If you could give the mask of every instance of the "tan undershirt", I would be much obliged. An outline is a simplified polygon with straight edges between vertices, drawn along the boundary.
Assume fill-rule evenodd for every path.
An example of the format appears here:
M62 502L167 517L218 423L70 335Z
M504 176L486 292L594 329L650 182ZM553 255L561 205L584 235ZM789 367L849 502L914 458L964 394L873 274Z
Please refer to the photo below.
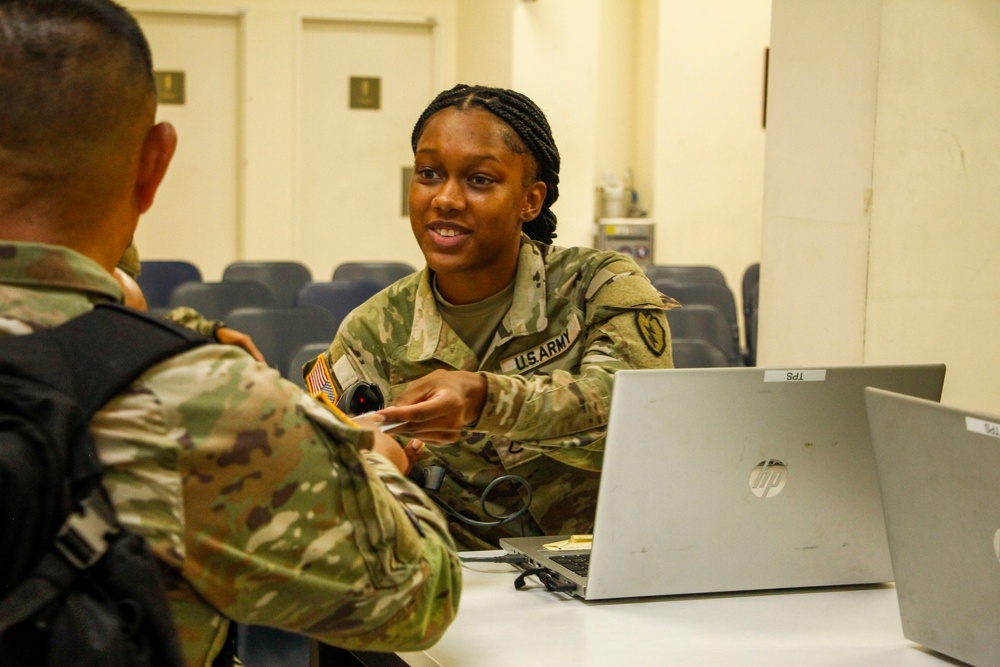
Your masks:
M512 303L514 290L514 280L503 290L483 300L471 304L455 305L446 301L437 289L436 278L431 282L437 305L445 322L451 327L481 362L487 352L497 329Z

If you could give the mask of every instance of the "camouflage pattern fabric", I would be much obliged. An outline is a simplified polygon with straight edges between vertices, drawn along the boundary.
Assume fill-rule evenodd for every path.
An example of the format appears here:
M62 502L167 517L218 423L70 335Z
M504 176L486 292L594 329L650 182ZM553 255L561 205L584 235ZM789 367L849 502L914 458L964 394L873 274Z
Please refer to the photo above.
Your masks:
M368 450L372 435L341 420L272 370L233 346L205 345L154 366L94 416L92 427L108 490L123 523L146 538L162 563L188 666L208 666L226 638L229 620L285 628L341 647L380 651L419 649L435 642L455 615L461 588L460 568L445 522L433 504L383 457ZM95 302L123 299L119 284L101 267L80 255L61 247L0 241L0 335L17 335L53 326L88 311Z
M488 484L503 474L519 475L529 481L534 493L529 516L499 528L473 528L453 520L448 523L457 542L466 549L495 548L500 536L521 534L591 533L614 372L624 368L672 368L669 330L664 311L678 304L657 292L634 261L618 253L581 248L564 249L540 244L523 235L513 300L484 359L480 360L443 320L436 305L427 268L397 282L358 308L345 320L325 356L339 393L357 377L378 384L389 403L409 382L436 369L481 371L488 381L488 394L480 421L456 444L427 446L421 464L445 466L448 475L438 496L452 507L477 520L488 521L481 508L480 495ZM493 516L506 516L523 505L524 490L514 483L496 486L486 507Z
M134 243L129 244L118 263L118 267L133 279L137 278L141 271L141 263L137 248Z
M166 313L164 317L176 323L189 328L209 338L214 338L216 329L224 324L224 322L209 320L192 308L186 307L177 307ZM126 249L116 266L135 280L141 272L141 263L137 248L133 241Z
M189 328L209 338L215 338L216 329L225 324L220 321L208 320L201 314L192 308L183 306L174 308L162 316L176 323Z

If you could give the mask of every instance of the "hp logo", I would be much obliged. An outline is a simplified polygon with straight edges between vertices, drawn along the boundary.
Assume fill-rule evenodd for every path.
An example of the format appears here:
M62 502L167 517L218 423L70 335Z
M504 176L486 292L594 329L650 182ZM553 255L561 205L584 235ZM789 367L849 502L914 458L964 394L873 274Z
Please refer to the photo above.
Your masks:
M750 489L755 496L762 498L770 498L781 492L785 485L787 477L787 467L780 461L771 459L760 462L751 472L749 482Z

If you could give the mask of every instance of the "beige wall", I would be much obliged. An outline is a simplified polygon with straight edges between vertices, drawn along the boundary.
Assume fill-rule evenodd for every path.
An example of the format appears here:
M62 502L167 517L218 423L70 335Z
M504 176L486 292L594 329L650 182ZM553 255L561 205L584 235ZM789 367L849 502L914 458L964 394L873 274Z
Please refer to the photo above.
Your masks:
M560 197L554 209L558 217L558 245L592 245L595 210L595 189L603 170L626 173L632 166L634 108L633 61L634 0L548 0L544 3L515 0L476 1L458 0L458 71L459 81L514 88L530 96L547 115L562 158Z
M866 315L865 359L866 363L921 359L944 361L948 367L943 401L1000 414L1000 358L996 344L1000 321L1000 108L1000 4L993 0L883 0L873 190L872 222Z
M661 221L657 255L674 263L719 263L735 288L744 266L757 258L763 146L759 121L762 50L767 41L769 0L715 0L697 3L657 0L256 0L129 0L128 7L140 11L222 14L235 17L240 26L241 104L236 122L241 127L240 163L225 168L240 170L239 240L234 257L220 258L220 266L234 259L295 258L308 239L301 238L297 217L303 179L296 147L308 139L299 136L302 22L308 19L367 19L434 22L437 81L441 89L462 81L517 87L533 97L548 114L563 157L558 242L567 246L592 244L597 180L602 172L632 170L642 205ZM386 256L410 257L413 247L408 233L384 239ZM698 144L706 137L737 136L720 150L702 151ZM162 218L198 215L197 201L190 201L184 210L164 212ZM143 253L150 258L158 256L156 233L145 235ZM713 91L711 104L728 113L705 115L707 91ZM675 36L697 29L699 36L678 46ZM181 151L198 150L182 133ZM326 274L331 267L313 266L316 275ZM655 199L666 202L658 211Z
M764 54L769 38L770 0L659 0L654 109L654 179L650 214L657 220L656 263L708 263L721 267L733 289L738 292L743 270L760 257L764 149L766 132L762 125Z
M770 27L770 0L549 0L515 3L513 86L531 95L548 114L563 157L558 243L569 245L591 245L594 219L597 214L595 191L603 172L630 173L642 207L657 224L656 261L664 263L719 265L737 293L744 268L759 259L765 131L761 123L765 53Z
M458 1L457 6L457 17L459 28L457 36L457 82L508 88L512 86L512 74L514 41L513 28L514 8L520 0L490 0L489 2L473 1Z
M142 18L143 13L238 16L243 40L240 50L243 98L238 117L232 120L241 126L240 161L227 165L216 165L216 169L239 170L241 194L239 244L234 256L226 257L220 265L236 259L296 259L298 190L297 119L299 98L297 87L301 68L300 56L303 22L312 19L365 20L380 22L431 22L434 26L437 88L452 84L455 78L456 0L129 0L125 4ZM165 224L145 237L141 251L146 258L162 257L156 242L157 234L168 238L172 231ZM176 216L199 216L198 200L188 201L170 214ZM186 141L182 132L178 151L198 151L198 145ZM329 275L331 266L311 266L316 275ZM163 186L165 193L172 186L169 173ZM401 235L400 243L409 243L408 235ZM218 279L220 275L209 273L205 279ZM189 243L196 244L202 241L196 235ZM410 128L400 128L401 133L408 134Z
M1000 361L993 343L1000 325L1000 273L995 258L1000 247L999 130L995 120L1000 114L1000 6L993 0L859 0L831 3L827 0L773 0L771 106L767 152L761 286L761 364L889 363L945 362L948 366L943 401L971 409L1000 412Z
M143 218L133 239L143 255L154 253L163 258L182 258L195 263L206 276L220 276L225 265L240 251L243 214L243 170L239 168L243 155L243 17L233 13L216 15L142 12L138 15L146 34L156 53L158 69L164 72L184 72L184 104L160 105L159 118L172 123L178 130L180 142L169 172L169 179L160 190L154 207ZM171 77L170 89L179 90L180 82Z
M761 264L760 338L758 364L861 364L864 359L864 322L868 253L869 216L879 41L879 0L832 2L825 0L774 0L771 36L768 123Z
M652 207L656 169L656 146L658 117L656 112L657 84L660 70L658 54L659 50L659 20L660 0L637 0L635 12L633 83L633 98L635 105L633 147L634 164L633 185L639 196L638 207L648 212Z
M736 290L744 266L761 257L761 362L779 364L945 361L949 366L944 399L998 412L1000 358L989 345L999 324L997 250L1000 245L998 155L1000 4L993 0L772 0L744 0L215 0L129 0L130 8L147 12L226 15L238 21L242 103L233 121L240 129L237 164L222 167L240 170L236 258L295 258L299 41L303 18L360 18L433 22L438 88L463 80L517 87L534 97L550 116L564 158L559 243L587 244L591 241L596 180L602 171L633 167L641 203L658 223L656 255L658 262L717 264ZM771 72L767 131L759 127L763 51L771 43ZM408 234L386 239L387 255L412 251ZM143 238L146 257L157 257L155 234ZM196 199L176 215L197 216L202 208ZM199 150L182 135L180 151Z
M571 246L592 244L594 214L594 176L596 168L599 92L598 64L600 0L548 0L544 2L521 2L514 6L514 36L515 42L512 86L533 99L547 115L561 155L560 198L553 208L558 217L557 244Z
M636 98L637 14L637 3L632 0L627 2L605 0L598 5L597 26L599 30L596 73L597 113L595 120L595 167L591 183L600 184L603 173L614 173L622 176L627 184L634 185L636 166L636 120L639 104Z

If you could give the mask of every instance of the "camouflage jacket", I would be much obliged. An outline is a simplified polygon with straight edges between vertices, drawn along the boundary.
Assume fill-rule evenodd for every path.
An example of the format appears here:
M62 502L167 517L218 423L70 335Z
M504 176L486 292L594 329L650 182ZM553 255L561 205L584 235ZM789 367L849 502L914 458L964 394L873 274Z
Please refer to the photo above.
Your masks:
M225 639L229 620L280 627L344 647L386 651L416 649L434 643L456 614L461 585L460 568L444 521L432 503L382 456L366 451L372 434L343 422L265 365L232 346L205 345L151 367L124 393L111 400L91 421L99 457L105 467L104 481L123 524L145 537L164 566L170 598L188 666L207 666ZM108 273L92 261L63 247L0 241L0 335L17 335L57 325L90 309L95 302L123 299L120 287Z
M655 290L636 264L622 254L581 248L563 249L534 242L523 236L513 300L484 359L479 359L443 320L435 302L428 269L398 281L355 310L344 322L325 357L338 392L359 377L378 384L388 402L413 380L436 369L478 371L487 378L488 392L481 419L459 442L425 448L423 465L443 465L448 473L438 496L456 510L485 522L479 499L486 486L502 474L515 474L528 480L534 492L529 514L521 520L525 534L589 533L592 527L613 373L619 369L672 367L670 339L664 310L677 304ZM520 521L495 529L473 528L451 520L452 534L464 548L494 548L500 536L521 533ZM523 488L506 483L496 486L487 505L494 516L506 516L523 505Z
M215 338L216 329L224 323L207 319L195 310L188 307L177 307L164 314L164 317L176 323L189 328L209 338ZM141 260L133 241L126 249L119 261L117 267L135 280L141 272Z

